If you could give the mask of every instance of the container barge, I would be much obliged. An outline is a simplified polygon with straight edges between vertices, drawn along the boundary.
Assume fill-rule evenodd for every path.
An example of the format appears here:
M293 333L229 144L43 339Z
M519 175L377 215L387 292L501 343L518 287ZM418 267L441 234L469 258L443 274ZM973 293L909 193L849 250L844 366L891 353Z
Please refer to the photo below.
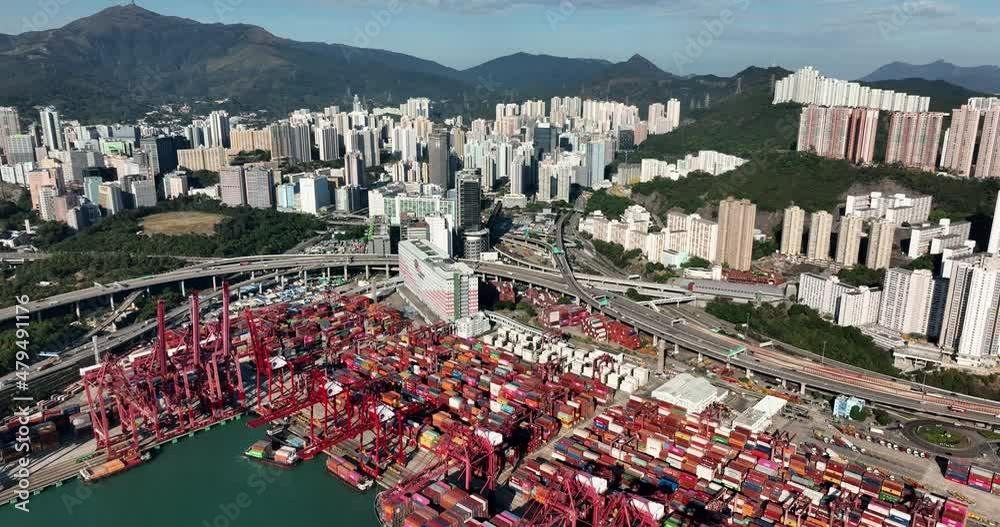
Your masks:
M149 460L151 456L147 451L138 456L114 459L97 466L81 469L79 473L82 480L86 483L95 483L117 474L119 474L131 469Z
M249 458L271 466L282 468L290 468L297 464L300 460L296 449L291 446L281 446L275 450L273 440L260 440L251 445L243 454Z
M327 459L326 464L326 468L331 475L335 476L352 488L360 492L364 492L372 488L376 482L373 479L363 474L355 462L342 456L334 455Z

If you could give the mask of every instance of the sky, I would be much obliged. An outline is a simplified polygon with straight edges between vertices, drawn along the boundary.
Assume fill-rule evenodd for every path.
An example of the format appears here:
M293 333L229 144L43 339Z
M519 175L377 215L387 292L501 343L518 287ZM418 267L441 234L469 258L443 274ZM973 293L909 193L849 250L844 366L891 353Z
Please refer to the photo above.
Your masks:
M855 80L888 62L899 61L922 64L942 59L964 66L1000 63L1000 1L994 0L138 0L139 5L162 14L186 17L208 23L244 23L258 25L277 35L297 40L339 43L402 52L462 69L517 51L624 61L637 52L673 74L713 74L730 75L750 65L766 66L774 64L791 69L812 64L828 75ZM12 34L58 27L117 3L106 0L3 0L0 33Z

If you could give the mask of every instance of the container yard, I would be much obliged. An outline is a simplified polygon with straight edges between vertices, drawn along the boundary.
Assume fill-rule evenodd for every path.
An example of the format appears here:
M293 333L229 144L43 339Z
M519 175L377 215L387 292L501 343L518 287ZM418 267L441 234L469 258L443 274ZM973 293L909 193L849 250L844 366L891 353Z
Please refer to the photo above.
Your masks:
M361 492L379 484L373 513L383 525L414 527L618 526L961 527L970 522L970 503L954 496L937 496L888 473L838 455L801 446L792 435L773 430L769 420L753 419L753 425L736 426L722 398L699 397L689 408L673 403L706 392L700 385L659 400L638 395L652 392L650 371L644 358L570 342L553 328L578 326L595 341L609 341L628 349L635 330L529 291L525 298L542 306L538 327L499 325L478 338L458 338L449 324L419 325L396 309L360 295L330 293L310 300L230 305L228 290L218 317L204 321L196 297L192 300L190 325L168 331L160 303L158 335L153 345L81 370L84 403L72 409L41 412L32 424L31 439L40 451L60 448L60 436L71 434L93 446L64 477L101 480L146 461L149 449L248 413L247 426L261 433L258 442L231 446L252 461L290 468L320 457L332 481ZM956 462L947 466L946 478L989 492L1000 487L1000 478L990 471ZM683 387L706 381L682 376L673 384Z

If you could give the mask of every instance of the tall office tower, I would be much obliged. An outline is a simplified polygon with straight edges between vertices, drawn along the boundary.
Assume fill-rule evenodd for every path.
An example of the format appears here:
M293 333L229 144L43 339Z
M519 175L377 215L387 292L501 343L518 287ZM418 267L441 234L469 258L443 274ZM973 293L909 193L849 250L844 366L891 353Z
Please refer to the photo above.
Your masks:
M453 127L450 132L450 143L452 151L458 156L460 157L464 151L466 140L466 133L464 129L457 127Z
M1000 253L1000 192L998 192L997 200L992 222L991 233L989 238L987 252L995 255Z
M858 108L851 111L847 135L847 145L845 157L852 162L858 164L871 164L874 160L875 141L880 113L877 109L868 109Z
M8 137L8 144L10 149L7 153L7 160L8 164L16 164L36 161L36 147L35 136L28 134L16 134Z
M858 263L861 239L864 225L864 218L858 215L847 215L842 218L838 238L835 260L838 263L846 267L854 266Z
M609 157L613 158L615 152L610 147L609 141L602 139L598 139L586 143L586 151L587 174L586 181L580 184L587 188L593 188L605 180L605 169L611 161Z
M223 204L233 207L245 206L247 204L246 197L246 189L244 175L244 167L240 166L228 166L223 168L219 172L219 192L220 198Z
M894 239L895 227L894 223L884 220L871 222L870 229L866 262L866 266L872 269L883 269L888 267L890 261Z
M312 153L311 127L307 124L295 124L290 126L290 145L289 158L296 162L310 162L313 160Z
M966 365L989 366L995 363L1000 341L1000 327L997 320L1000 315L1000 258L993 256L976 255L953 261L939 344L943 349L956 352L956 362Z
M457 202L456 227L461 230L469 229L474 230L480 229L481 221L481 182L479 173L475 170L462 170L456 176L456 188Z
M961 108L953 110L950 128L947 137L941 167L957 175L967 177L972 175L972 165L979 127L980 117L982 112L964 104Z
M231 146L230 137L230 122L228 113L221 110L211 112L208 119L209 131L208 146L229 148Z
M781 254L793 256L802 254L802 240L804 228L805 215L805 211L797 206L792 206L785 209L782 229L781 250Z
M84 184L83 186L85 198L91 202L98 203L100 194L100 186L103 181L100 176L88 176L84 178Z
M318 143L319 151L319 159L322 161L331 161L341 158L339 143L339 135L337 129L331 126L324 126L316 130L316 139Z
M443 127L436 127L430 134L428 144L429 182L445 189L452 189L452 180L449 141L449 134L447 129Z
M14 135L19 135L21 132L19 117L16 108L10 107L0 107L0 153L10 162L9 154L10 150L10 137Z
M137 179L132 181L130 190L135 208L146 207L152 207L156 206L158 200L155 179L151 178Z
M974 177L981 179L992 178L1000 178L1000 104L985 112L985 116Z
M367 167L374 167L381 164L380 156L379 139L378 129L366 128L358 132L359 145L359 150L363 156L364 165Z
M43 138L43 145L52 150L62 150L64 146L63 128L60 120L59 113L52 107L45 107L40 112L40 121L42 126Z
M909 167L930 171L936 170L944 118L946 114L925 112L894 112L891 117L890 126L886 149L886 164L899 163Z
M291 125L286 121L270 124L268 129L271 140L271 145L270 147L272 160L287 158L291 157L291 150L292 134Z
M345 166L345 185L350 186L365 187L367 183L365 176L365 167L363 157L359 152L351 152L344 156Z
M245 169L244 178L244 185L247 205L254 208L262 208L269 209L275 207L274 186L274 178L271 170L260 166L250 167Z
M719 203L719 242L717 262L734 269L746 271L750 270L753 245L753 233L755 225L756 211L756 205L746 199L738 200L730 197Z
M313 214L318 214L320 210L330 204L330 197L329 182L325 177L319 176L307 176L299 179L300 197L300 204L302 212Z
M940 327L940 318L943 309L946 280L936 280L930 270L910 270L898 268L891 268L886 273L879 314L878 324L904 334L919 334L931 337L937 336L934 329Z
M140 142L140 149L148 155L149 163L152 175L156 176L170 172L176 169L178 164L177 151L173 138L169 137L158 137L154 138L143 138Z
M550 123L544 122L538 122L533 129L533 142L536 159L542 159L546 153L552 153L555 149L557 134Z

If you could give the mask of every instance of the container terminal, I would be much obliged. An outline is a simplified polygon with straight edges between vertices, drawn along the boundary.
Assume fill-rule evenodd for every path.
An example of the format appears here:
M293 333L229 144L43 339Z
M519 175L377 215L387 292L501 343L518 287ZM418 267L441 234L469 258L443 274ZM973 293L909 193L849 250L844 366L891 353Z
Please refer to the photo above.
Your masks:
M949 464L947 477L987 492L971 499L926 488L920 482L829 449L808 448L793 435L768 425L788 401L776 392L731 420L734 411L704 385L707 381L677 375L663 386L685 386L690 395L682 400L648 386L656 377L641 354L589 349L570 343L558 329L560 321L587 318L574 308L553 308L542 312L546 330L506 323L493 327L481 316L470 335L469 325L412 323L399 309L358 294L328 294L312 302L281 302L261 307L234 310L226 284L217 316L204 321L197 294L192 297L190 325L167 330L163 301L158 304L157 337L151 345L80 370L82 403L37 412L30 420L32 446L39 451L59 447L59 428L91 440L73 447L71 460L39 469L39 488L77 477L98 481L148 461L155 447L247 415L246 425L261 431L260 442L232 446L254 460L287 467L321 456L331 477L361 492L379 484L373 513L381 524L397 527L480 526L783 526L956 527L989 522L975 512L977 504L996 506L990 492L999 488L980 470ZM627 351L640 345L626 329L595 321L583 327L588 335L600 335ZM12 500L14 491L5 480L0 499ZM2 433L10 435L20 424L9 419Z

